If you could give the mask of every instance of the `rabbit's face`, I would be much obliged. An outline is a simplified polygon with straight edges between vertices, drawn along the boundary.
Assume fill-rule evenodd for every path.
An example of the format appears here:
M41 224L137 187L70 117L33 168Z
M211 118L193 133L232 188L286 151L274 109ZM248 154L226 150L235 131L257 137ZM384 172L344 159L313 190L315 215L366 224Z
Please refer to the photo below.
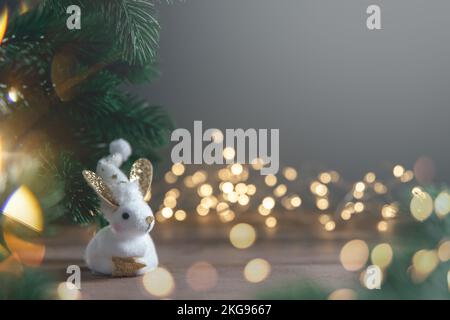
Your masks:
M154 223L154 216L152 211L148 204L142 200L143 201L135 201L119 207L109 214L105 214L114 232L119 235L130 236L137 236L144 235L152 230Z

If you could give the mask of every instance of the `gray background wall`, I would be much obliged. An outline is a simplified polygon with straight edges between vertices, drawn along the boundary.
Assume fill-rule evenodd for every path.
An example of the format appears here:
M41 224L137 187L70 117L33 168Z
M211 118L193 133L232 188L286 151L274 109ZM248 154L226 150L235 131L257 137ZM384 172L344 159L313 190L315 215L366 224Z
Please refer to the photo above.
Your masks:
M186 2L160 6L162 28L161 50L160 54L162 77L150 87L140 87L136 89L153 103L167 106L180 127L192 128L193 120L203 120L206 127L232 128L280 128L281 163L297 165L311 161L341 170L347 177L358 177L369 169L379 168L387 162L399 162L411 166L420 155L428 155L435 160L440 180L450 180L450 155L448 139L450 135L450 2L446 0L399 0L395 1L359 0L186 0ZM374 32L366 30L366 8L371 4L381 5L383 30Z

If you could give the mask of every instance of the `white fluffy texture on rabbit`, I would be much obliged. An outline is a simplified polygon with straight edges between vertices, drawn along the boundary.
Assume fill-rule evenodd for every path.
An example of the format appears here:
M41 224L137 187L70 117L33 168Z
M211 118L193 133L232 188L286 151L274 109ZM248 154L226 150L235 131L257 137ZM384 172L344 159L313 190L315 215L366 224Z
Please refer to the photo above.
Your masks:
M85 254L85 259L88 266L92 271L106 275L121 276L133 276L143 274L158 266L158 259L154 245L149 233L154 225L154 217L151 209L145 200L150 190L152 171L151 163L145 159L139 159L133 166L129 179L120 169L121 164L131 155L131 148L127 141L120 139L113 141L110 145L111 154L98 162L96 173L84 170L83 174L89 184L101 198L101 210L109 225L98 232L88 245Z

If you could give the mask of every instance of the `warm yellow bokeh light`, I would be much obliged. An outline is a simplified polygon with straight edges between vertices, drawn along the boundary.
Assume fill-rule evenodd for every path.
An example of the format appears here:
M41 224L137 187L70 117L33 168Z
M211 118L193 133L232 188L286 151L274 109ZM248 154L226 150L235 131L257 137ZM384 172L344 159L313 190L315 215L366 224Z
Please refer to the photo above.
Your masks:
M44 222L43 217L43 213L40 205L38 200L32 192L26 186L22 186L13 193L7 201L6 205L3 210L3 214L8 217L15 221L20 223L38 232L42 232Z
M336 225L334 221L329 221L325 223L324 227L326 231L333 231L335 229Z
M387 268L385 267L389 266L392 261L393 257L393 252L392 248L389 244L385 243L383 243L374 247L371 253L371 258L372 264L376 265L382 269Z
M381 213L384 219L391 219L396 217L398 212L398 204L394 203L390 204L387 204L382 207Z
M354 189L355 191L361 193L362 191L363 193L366 187L364 183L365 182L357 182L354 187Z
M265 182L267 186L275 186L277 182L277 177L274 175L267 175L265 178Z
M414 254L412 261L412 277L415 282L420 282L426 279L431 272L437 267L439 263L439 259L438 254L436 250L420 250Z
M345 244L341 250L340 255L340 260L344 268L349 271L355 271L359 270L363 268L367 262L369 255L369 249L366 243L361 240L356 239L350 241Z
M263 207L269 210L273 209L275 205L275 200L271 197L265 197L262 202Z
M298 196L294 196L290 198L290 204L295 208L300 207L301 203L302 203L302 199Z
M222 191L227 194L232 192L234 188L233 184L230 182L226 182L222 184Z
M376 177L375 173L371 172L368 172L365 176L364 178L365 182L370 183L374 183L376 179Z
M184 174L185 170L185 166L181 163L177 163L173 164L171 169L173 174L177 176L180 176Z
M179 221L184 221L186 219L187 215L185 211L183 210L177 210L174 215L176 220Z
M241 249L249 248L255 242L256 238L256 232L253 226L246 223L240 223L234 226L233 226L230 232L229 237L230 241L234 247Z
M405 172L405 171L404 167L400 165L396 165L393 169L393 174L396 178L400 178Z
M212 195L213 191L213 187L209 184L204 184L200 186L197 191L199 195L199 196L203 197L207 197Z
M438 248L438 256L440 260L440 261L445 262L449 260L450 260L450 240L448 240L441 243L440 244Z
M298 175L297 170L291 167L285 167L283 171L283 175L286 179L290 181L294 181L296 179Z
M380 221L377 225L377 230L380 232L384 232L388 231L388 227L389 227L388 223L385 221Z
M236 163L231 166L231 171L233 175L240 175L243 171L243 166L241 164L237 163Z
M157 267L157 268L145 274L142 280L145 290L154 296L161 298L165 298L169 296L173 292L175 287L175 283L173 277L169 271L162 267Z
M324 198L319 198L318 200L317 198L316 204L317 208L321 210L327 210L329 207L329 203L328 199Z
M276 227L277 223L277 219L274 217L267 217L265 221L265 225L269 228L272 228Z
M211 135L212 141L215 143L219 144L223 142L224 136L221 130L217 129L214 129Z
M209 214L210 209L204 205L203 204L199 204L196 208L197 214L201 216L205 216Z
M329 184L332 180L332 178L331 174L327 172L322 172L324 173L320 173L318 177L321 182L325 184Z
M177 203L177 202L176 198L171 196L166 196L168 197L165 197L163 202L164 206L165 206L172 209L176 207Z
M171 218L173 215L173 211L172 209L168 207L164 207L161 211L162 216L167 219Z
M354 290L345 288L341 288L343 289L338 289L334 291L328 296L328 300L356 300L357 296L356 292Z
M246 280L252 283L258 283L264 281L269 275L271 271L271 267L270 265L266 260L257 258L252 260L248 262L244 269L244 276Z
M223 151L223 156L226 160L230 160L234 159L235 155L235 150L231 147L226 147Z
M81 293L80 291L73 283L69 282L62 282L58 285L57 290L57 295L60 300L77 300L81 299Z
M177 182L178 177L174 174L173 173L172 171L167 171L164 177L164 178L166 182L166 183L171 184L173 184Z
M432 214L434 205L433 200L427 192L423 191L418 188L413 188L413 197L410 203L410 210L412 215L416 220L421 221L425 220Z
M275 188L273 192L274 196L279 197L281 197L285 195L287 191L287 188L285 184L280 184Z

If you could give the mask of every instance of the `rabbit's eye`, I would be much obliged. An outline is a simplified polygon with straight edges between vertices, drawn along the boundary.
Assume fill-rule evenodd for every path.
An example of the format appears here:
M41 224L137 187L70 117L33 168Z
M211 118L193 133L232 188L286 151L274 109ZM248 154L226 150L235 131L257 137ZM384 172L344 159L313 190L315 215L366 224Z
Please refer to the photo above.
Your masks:
M127 213L123 213L122 216L123 219L125 220L129 219L130 215Z

